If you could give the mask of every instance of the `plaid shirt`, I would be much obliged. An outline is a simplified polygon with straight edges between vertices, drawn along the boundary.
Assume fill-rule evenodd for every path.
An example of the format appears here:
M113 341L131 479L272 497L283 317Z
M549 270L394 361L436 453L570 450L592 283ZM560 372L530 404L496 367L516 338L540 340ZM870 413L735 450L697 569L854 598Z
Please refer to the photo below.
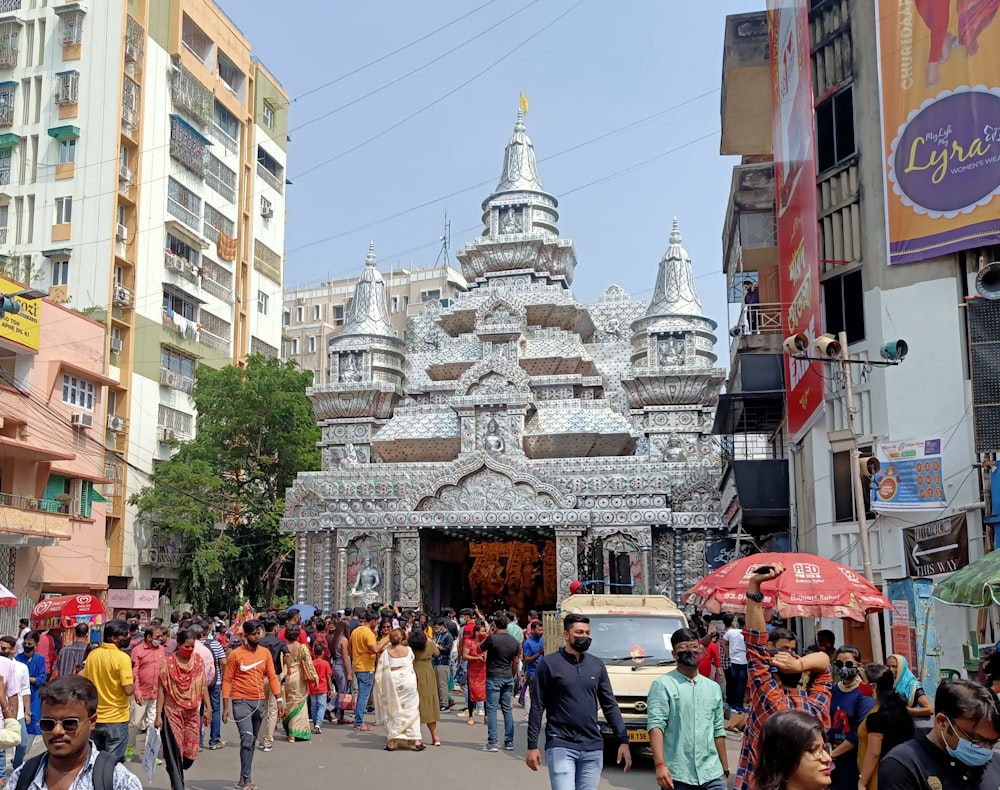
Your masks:
M766 631L744 629L748 662L748 678L751 691L751 703L744 735L736 781L734 790L753 790L757 743L764 723L769 716L782 710L795 709L816 715L821 721L825 731L830 729L830 704L832 692L832 677L828 667L804 689L786 689L780 683L775 674L771 673Z

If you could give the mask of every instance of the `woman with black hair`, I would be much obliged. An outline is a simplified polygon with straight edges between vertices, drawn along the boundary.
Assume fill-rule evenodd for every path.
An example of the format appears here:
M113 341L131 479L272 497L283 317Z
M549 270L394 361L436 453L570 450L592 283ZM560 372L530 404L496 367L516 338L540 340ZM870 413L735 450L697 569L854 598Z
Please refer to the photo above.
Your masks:
M823 790L830 786L833 763L830 744L826 741L823 725L817 717L799 710L783 710L768 717L762 729L757 746L757 760L754 776L756 790Z
M873 700L861 692L861 664L860 651L852 645L844 645L837 648L833 664L841 680L833 686L830 708L831 724L829 738L832 746L835 765L832 784L833 790L858 790L858 764L856 751L858 744L858 729L873 706Z
M906 700L894 690L895 677L887 665L871 664L865 667L865 675L871 687L875 705L862 723L858 731L858 748L857 757L859 772L858 789L878 790L878 766L881 758L898 745L914 737L915 728L912 718L908 712Z

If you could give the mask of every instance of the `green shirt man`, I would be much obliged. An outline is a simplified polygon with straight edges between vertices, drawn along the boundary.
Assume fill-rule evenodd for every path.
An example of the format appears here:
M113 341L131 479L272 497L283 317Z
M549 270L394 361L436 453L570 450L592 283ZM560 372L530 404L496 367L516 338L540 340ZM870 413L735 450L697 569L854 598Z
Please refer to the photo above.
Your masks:
M722 692L718 683L698 674L698 664L704 652L695 631L681 628L670 637L678 669L655 680L648 693L648 728L655 766L657 783L661 788L673 788L675 783L713 790L725 788L729 773L726 749Z

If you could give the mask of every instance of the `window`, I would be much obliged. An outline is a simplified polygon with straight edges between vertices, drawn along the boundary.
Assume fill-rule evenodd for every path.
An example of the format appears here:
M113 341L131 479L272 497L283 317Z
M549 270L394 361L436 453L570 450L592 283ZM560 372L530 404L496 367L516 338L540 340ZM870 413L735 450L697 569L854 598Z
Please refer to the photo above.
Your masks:
M218 54L218 75L233 93L239 95L243 87L245 76L233 62L221 50Z
M163 290L163 308L165 311L170 310L189 321L196 321L197 309L197 305L189 299L185 298L179 292L175 292L171 290Z
M94 407L94 396L95 388L93 383L71 375L63 374L62 403L91 411Z
M321 317L321 305L313 305L313 315L312 317L314 321L319 321Z
M215 208L206 202L204 206L204 222L203 229L204 235L213 241L218 244L220 240L220 232L224 233L231 239L236 237L236 232L235 223Z
M815 111L817 158L817 168L821 172L842 163L856 153L854 122L853 87L849 87L831 97L818 106Z
M333 314L334 320L337 325L343 324L345 311L344 305L335 305L333 308Z
M265 127L270 130L273 130L274 126L274 109L266 103L264 103L262 111L262 122Z
M207 60L211 52L213 45L213 41L202 31L203 30L184 13L182 23L182 42L186 48L194 54L197 58L203 62Z
M69 260L53 260L51 263L51 286L68 285L68 276Z
M302 323L303 319L304 313L304 307L300 306L296 308L296 322Z
M391 299L391 310L393 313L398 312L399 308L399 297L394 295Z
M271 201L262 196L261 198L260 209L261 215L266 221L272 218L274 213Z
M230 138L234 141L240 140L241 125L239 120L223 105L215 100L214 117L214 123L220 129Z
M855 520L854 494L852 484L853 470L850 451L833 452L833 475L835 518L836 522L847 522ZM873 449L870 446L859 448L862 457L870 455ZM873 516L869 512L869 517Z
M316 336L308 336L308 349L309 353L314 353L316 350Z
M9 82L4 84L0 85L0 127L7 127L12 126L14 122L16 83Z
M420 302L423 303L431 301L438 301L441 297L441 292L439 288L434 290L424 291L420 291Z
M79 80L80 74L76 71L56 73L56 92L55 103L61 105L69 105L78 103Z
M65 47L82 44L83 23L85 14L82 10L68 12L64 14L61 23L61 45Z
M225 198L231 203L235 203L237 179L236 172L226 166L215 156L207 153L204 176L206 185Z
M298 338L293 338L289 341L290 345L290 355L296 355L299 353L298 344Z
M76 151L76 139L63 139L59 141L59 156L58 160L60 164L74 163Z
M291 321L291 314L289 310L284 310L282 314L282 326L288 326Z
M161 346L161 369L168 370L186 377L194 379L196 362L193 358L180 354L167 346Z
M196 230L200 228L201 198L188 189L184 185L172 178L168 178L168 196L167 211Z
M55 224L65 224L71 222L72 212L72 197L64 197L56 198L55 202L56 212Z
M263 291L258 291L257 300L257 308L259 313L267 315L268 309L269 296Z
M848 343L854 343L865 339L864 300L863 296L862 269L856 270L822 282L826 332L836 336L840 331L846 331Z

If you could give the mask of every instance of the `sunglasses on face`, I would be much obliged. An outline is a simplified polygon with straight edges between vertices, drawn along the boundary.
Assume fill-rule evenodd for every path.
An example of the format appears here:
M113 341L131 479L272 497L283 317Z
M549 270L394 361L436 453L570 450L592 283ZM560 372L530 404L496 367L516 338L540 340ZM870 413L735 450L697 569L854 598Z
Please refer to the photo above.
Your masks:
M850 668L854 668L858 666L855 662L851 661L844 661L838 660L834 662L834 666L838 669Z
M77 731L81 721L80 717L71 717L63 719L43 718L38 720L38 725L41 731L46 733L54 731L57 724L61 725L64 732L69 734Z

